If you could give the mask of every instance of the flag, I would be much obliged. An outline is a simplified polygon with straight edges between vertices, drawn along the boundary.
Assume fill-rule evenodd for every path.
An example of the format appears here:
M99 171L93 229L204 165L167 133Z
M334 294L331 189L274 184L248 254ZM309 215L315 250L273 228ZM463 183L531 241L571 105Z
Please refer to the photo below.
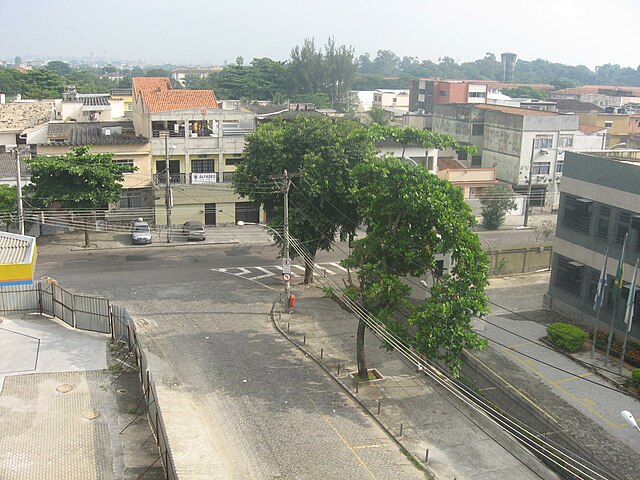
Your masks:
M598 282L595 296L593 309L596 310L601 307L603 299L605 289L608 283L607 278L607 273L608 253L609 249L607 248L605 255L604 265L601 272Z
M623 283L623 274L624 254L628 236L628 232L625 235L621 253L612 290L612 296L614 301L617 299L622 289Z
M627 304L625 316L624 320L628 327L628 332L632 331L631 330L632 323L634 312L635 303L636 281L638 263L638 260L636 260L633 276L627 300Z

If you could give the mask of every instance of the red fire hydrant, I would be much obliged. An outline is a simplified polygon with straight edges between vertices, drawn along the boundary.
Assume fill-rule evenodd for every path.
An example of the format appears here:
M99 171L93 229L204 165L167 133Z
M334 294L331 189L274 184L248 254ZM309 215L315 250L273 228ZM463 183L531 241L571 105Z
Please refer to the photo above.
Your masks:
M289 313L293 313L293 310L295 306L296 300L296 299L295 295L291 294L289 298Z

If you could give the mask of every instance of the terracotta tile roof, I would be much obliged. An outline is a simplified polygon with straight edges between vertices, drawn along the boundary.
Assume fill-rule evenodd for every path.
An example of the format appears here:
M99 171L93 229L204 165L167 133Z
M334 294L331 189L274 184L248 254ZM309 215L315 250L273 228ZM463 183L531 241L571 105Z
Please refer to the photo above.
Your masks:
M132 89L135 95L142 91L153 90L167 90L171 89L170 79L166 77L134 77L132 80Z
M559 114L555 112L536 110L524 108L511 107L495 105L479 104L473 104L473 108L474 107L490 110L499 111L506 113L525 116L558 116Z
M580 131L585 134L589 135L605 130L605 127L601 127L589 125L585 125L581 124L579 126L579 131Z
M219 104L213 91L209 90L175 90L171 89L170 79L164 77L136 77L132 78L134 95L141 97L144 105L144 110L149 113L191 109L196 108L219 108Z
M438 170L459 169L465 169L466 167L460 162L452 157L439 157L437 162Z
M196 108L219 108L217 100L213 91L209 90L162 90L160 91L142 91L141 94L144 105L145 111L150 113L180 110L184 110Z

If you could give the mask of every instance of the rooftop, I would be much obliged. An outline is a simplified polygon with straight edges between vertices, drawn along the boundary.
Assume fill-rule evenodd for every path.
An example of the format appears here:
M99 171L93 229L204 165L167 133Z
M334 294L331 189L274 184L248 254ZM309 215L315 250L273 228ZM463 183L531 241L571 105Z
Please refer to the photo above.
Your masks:
M0 264L3 265L9 264L28 263L35 244L35 238L30 236L20 235L0 231Z
M438 157L437 165L439 170L447 170L454 169L452 170L462 169L466 169L465 165L460 162L452 157Z
M0 153L0 178L10 178L15 180L16 176L16 159L12 153ZM25 161L22 159L20 163L21 167L21 174L23 178L31 173L30 172Z
M145 112L152 113L191 109L198 108L220 108L213 90L172 90L169 79L165 77L134 77L132 81L135 94L140 96Z
M499 111L503 113L526 116L558 116L559 114L555 112L551 112L547 111L524 108L510 107L506 106L483 104L470 104L474 107L489 110Z
M44 103L37 102L33 103L16 103L0 104L0 131L19 132L32 127L46 123L52 119L53 115L53 107L51 103Z
M133 122L129 121L123 121L119 122L55 122L49 123L47 135L50 141L49 145L79 146L88 145L107 145L120 144L127 145L148 143L150 141L146 137L136 136L134 132Z

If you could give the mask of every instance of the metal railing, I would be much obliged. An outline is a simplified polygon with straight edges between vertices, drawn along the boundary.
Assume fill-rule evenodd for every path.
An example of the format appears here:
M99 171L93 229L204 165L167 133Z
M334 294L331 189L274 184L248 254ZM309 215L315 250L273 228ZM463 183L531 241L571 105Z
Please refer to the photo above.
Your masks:
M105 298L74 294L60 287L55 280L47 278L33 285L0 287L0 313L21 312L36 312L49 315L60 319L73 328L109 334L114 341L126 344L130 355L132 355L139 369L141 386L147 403L149 419L156 439L163 465L166 479L173 480L178 478L168 442L165 425L158 407L157 394L153 376L148 367L148 362L135 327L135 323L124 307L112 304Z

